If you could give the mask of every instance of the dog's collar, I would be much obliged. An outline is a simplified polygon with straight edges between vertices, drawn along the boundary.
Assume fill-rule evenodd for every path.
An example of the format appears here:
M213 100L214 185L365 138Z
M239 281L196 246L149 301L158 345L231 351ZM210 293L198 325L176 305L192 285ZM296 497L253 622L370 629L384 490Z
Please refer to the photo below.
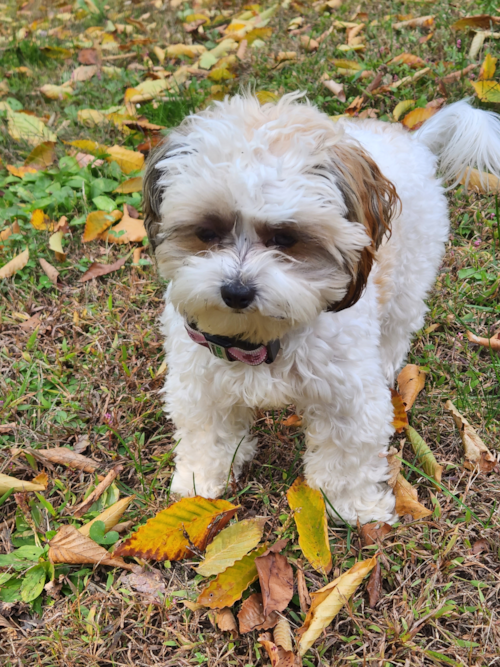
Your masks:
M280 348L280 340L275 340L270 342L266 345L263 344L257 345L246 342L239 339L230 337L213 335L199 331L195 326L185 321L185 328L190 338L195 342L209 349L214 356L229 361L239 361L254 366L264 363L270 364L275 360Z

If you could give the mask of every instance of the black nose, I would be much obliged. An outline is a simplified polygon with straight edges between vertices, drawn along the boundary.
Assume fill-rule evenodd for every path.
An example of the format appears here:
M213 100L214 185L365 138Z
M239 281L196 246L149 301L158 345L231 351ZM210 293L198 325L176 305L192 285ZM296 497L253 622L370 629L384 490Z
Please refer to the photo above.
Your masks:
M221 296L226 305L234 309L245 309L251 304L255 297L256 291L254 287L246 285L238 281L225 284L221 287Z

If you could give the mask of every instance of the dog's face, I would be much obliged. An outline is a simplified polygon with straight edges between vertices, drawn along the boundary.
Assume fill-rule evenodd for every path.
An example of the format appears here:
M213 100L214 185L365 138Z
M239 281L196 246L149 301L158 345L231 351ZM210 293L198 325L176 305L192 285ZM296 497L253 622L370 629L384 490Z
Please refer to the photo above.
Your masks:
M277 104L260 105L254 97L235 97L187 119L150 158L144 182L144 198L146 225L162 276L173 281L170 297L181 315L207 333L242 338L254 343L264 343L282 336L291 329L314 320L322 310L346 308L357 301L366 283L375 251L387 230L398 198L392 185L383 177L374 162L358 146L344 137L342 129L313 107L295 102L296 96L286 96Z

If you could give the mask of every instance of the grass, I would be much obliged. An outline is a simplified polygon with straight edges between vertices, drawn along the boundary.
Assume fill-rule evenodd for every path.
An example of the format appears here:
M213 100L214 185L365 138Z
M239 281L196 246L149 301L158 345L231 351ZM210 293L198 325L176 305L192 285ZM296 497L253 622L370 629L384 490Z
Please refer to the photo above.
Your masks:
M122 106L124 91L143 81L148 68L160 66L154 47L191 40L181 22L198 7L115 2L90 4L80 0L70 7L32 4L2 10L7 19L0 35L0 70L9 87L2 100L43 117L57 133L57 164L21 179L7 173L5 164L20 165L33 147L11 139L1 118L0 149L4 166L0 172L0 226L18 220L20 228L0 250L2 265L28 245L31 257L25 268L0 284L0 423L16 422L16 429L0 435L0 472L29 480L43 468L32 455L13 455L15 448L74 447L84 435L90 443L84 454L100 462L99 475L120 462L125 471L81 520L85 523L120 496L137 495L126 516L136 527L168 504L175 445L158 393L164 381L162 343L157 324L164 289L146 255L138 265L84 284L77 281L93 260L112 262L125 250L96 241L83 246L80 236L93 199L102 194L141 210L140 194L113 195L116 185L127 178L115 163L79 168L64 141L83 139L135 149L149 137L141 130L125 134L112 124L88 128L78 122L78 109ZM404 471L433 515L417 523L404 517L384 542L381 558L384 593L375 610L369 608L363 586L307 654L303 665L493 665L498 660L499 482L495 472L487 476L464 470L460 437L443 404L449 398L464 413L493 452L498 450L500 357L467 341L466 329L487 337L500 329L500 213L496 197L467 193L461 186L448 194L453 230L432 296L425 326L415 337L409 360L427 369L427 382L409 418L444 467L443 493L435 490L406 445ZM0 497L0 552L5 555L20 547L36 548L33 525L42 550L0 570L0 613L13 627L2 627L0 643L6 667L234 665L252 667L269 663L255 632L233 638L215 628L210 612L186 608L182 601L195 599L201 580L187 562L154 564L167 586L163 604L157 604L122 583L120 569L58 566L51 573L45 546L60 524L72 522L71 509L97 484L97 476L54 465L46 467L51 482L46 493L29 496L27 509L11 494ZM139 110L150 122L165 126L164 135L186 115L225 93L235 93L241 85L277 94L301 88L328 115L339 115L365 89L370 79L336 74L331 58L351 58L373 72L384 66L389 81L415 73L406 65L387 65L393 56L407 51L431 63L432 74L396 91L369 97L366 107L388 121L397 102L412 98L421 106L441 95L438 78L467 65L472 33L451 31L451 24L464 15L499 13L495 2L374 2L361 7L349 0L338 9L286 0L268 24L274 31L234 69L235 78L220 82L193 76L189 86L169 95L165 101L143 103ZM240 519L262 514L268 518L268 537L281 532L291 539L286 553L291 563L303 568L311 592L325 583L303 560L284 494L301 470L304 441L299 429L282 425L284 413L264 412L257 414L258 455L237 483L229 477L226 496L241 503ZM74 95L68 100L47 100L37 89L44 84L66 82L77 65L77 53L96 25L109 31L117 24L133 28L115 35L124 50L103 50L103 64L118 66L118 72L74 85ZM368 11L364 53L343 53L336 48L346 40L343 31L336 31L309 55L286 29L292 17L303 16L304 34L317 38L332 25L332 18L350 20L357 11ZM349 568L362 555L372 555L373 547L362 548L356 529L329 526L335 576ZM58 264L49 245L49 232L34 230L29 221L35 208L42 208L52 220L67 215L71 232L64 237L67 260ZM19 588L38 562L38 574L62 583L58 598L43 592L27 604L20 598ZM435 14L435 31L427 42L419 29L395 31L388 16ZM348 100L343 104L320 83L325 71L344 84ZM473 94L467 78L445 86L449 102ZM63 285L57 290L39 267L40 256L58 267ZM285 614L294 628L303 622L296 596ZM198 40L213 48L221 34L209 26ZM281 66L275 57L281 51L297 51L298 61ZM229 15L241 8L237 2L212 6ZM474 63L495 46L487 41ZM182 63L166 59L165 68L175 70ZM133 38L152 40L145 44L132 44Z

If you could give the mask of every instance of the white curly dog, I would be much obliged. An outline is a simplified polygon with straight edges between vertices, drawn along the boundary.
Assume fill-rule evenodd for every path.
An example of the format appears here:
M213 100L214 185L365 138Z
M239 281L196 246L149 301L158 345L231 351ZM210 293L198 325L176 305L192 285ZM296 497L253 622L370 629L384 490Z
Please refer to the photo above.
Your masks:
M449 234L447 202L442 182L451 179L456 184L472 166L500 173L500 116L473 108L466 100L444 107L412 135L400 125L371 120L341 119L337 123L295 94L285 95L278 103L261 105L250 93L225 100L186 118L149 160L144 183L146 225L161 275L169 280L163 322L169 371L164 390L166 411L176 426L176 466L171 492L214 498L223 492L231 471L236 476L256 452L256 438L250 432L255 408L281 408L293 403L303 418L306 439L305 474L309 485L323 490L336 513L347 522L395 521L393 492L388 486L387 446L393 433L393 408L389 389L409 350L412 333L422 327L426 310L425 299L434 281Z

